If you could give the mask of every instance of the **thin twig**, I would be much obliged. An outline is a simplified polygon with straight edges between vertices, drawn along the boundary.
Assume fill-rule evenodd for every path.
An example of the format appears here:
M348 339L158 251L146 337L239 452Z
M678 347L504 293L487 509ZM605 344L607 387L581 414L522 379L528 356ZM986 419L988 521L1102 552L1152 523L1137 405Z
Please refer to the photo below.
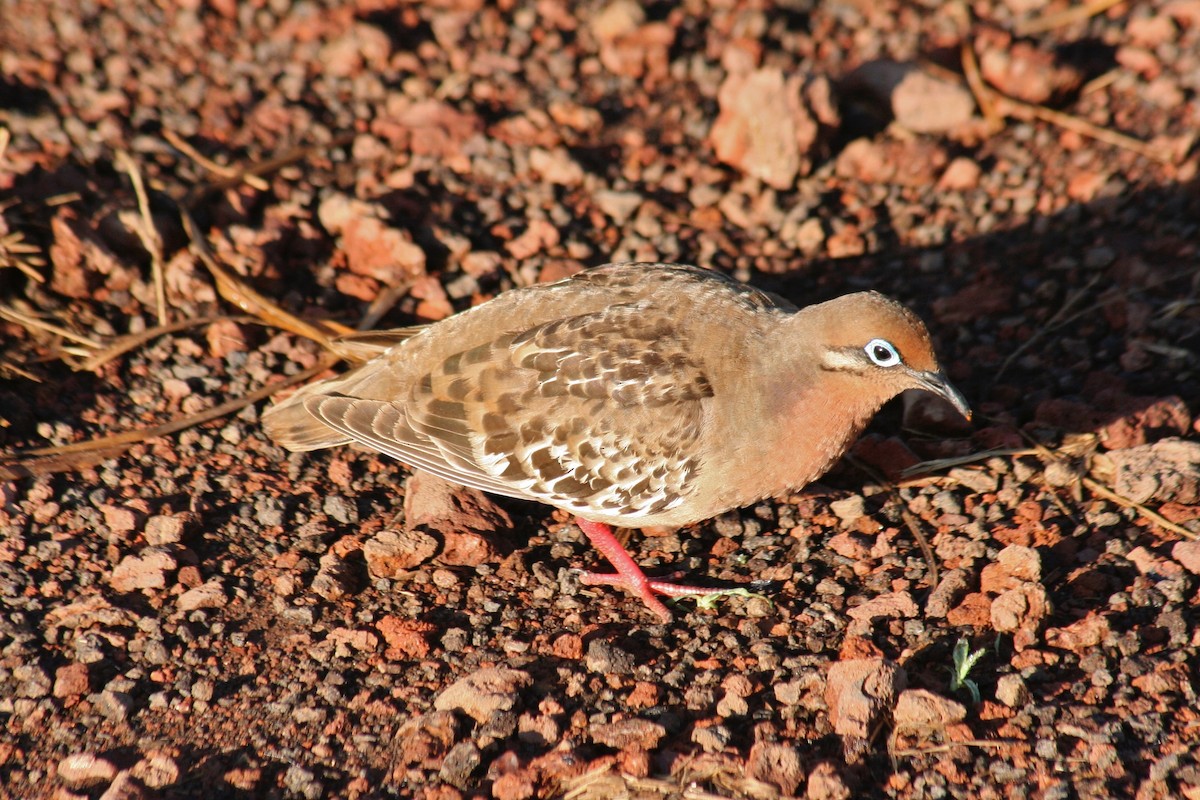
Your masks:
M993 384L998 381L1015 360L1027 350L1033 344L1049 333L1059 329L1077 318L1077 315L1064 318L1068 311L1096 285L1104 275L1096 274L1081 288L1069 296L1051 319L1044 324L1038 326L1031 336L1019 345L1004 361L993 377Z
M213 276L220 295L247 313L317 342L327 351L330 347L330 336L324 331L287 312L254 290L223 267L212 254L205 239L201 234L189 211L181 206L179 211L187 234L191 242L191 250L202 262ZM351 332L347 328L326 322L340 334Z
M135 231L151 258L151 271L154 285L157 317L160 327L169 324L165 291L164 262L162 251L162 239L153 220L145 187L139 168L131 156L125 150L119 150L116 155L117 166L127 173L133 186L140 214L140 224L136 226Z
M1154 511L1134 501L1119 494L1093 479L1083 476L1080 482L1093 493L1124 507L1130 508L1135 510L1157 525L1194 541L1200 540L1200 535L1171 521Z
M907 508L901 507L901 515L914 538L922 550L928 564L930 572L930 590L936 589L940 582L940 576L939 569L935 555L930 543L921 530L916 518Z
M163 326L158 326L136 333L121 336L99 351L91 355L74 368L82 371L93 371L114 359L157 337L209 324L226 319L242 322L258 322L255 317L233 317L221 315L180 320Z
M1015 747L1029 747L1029 743L1021 740L963 740L927 747L893 751L891 755L898 757L914 757L929 754L943 753L957 747L992 748Z
M1166 164L1174 163L1175 157L1166 148L1157 147L1130 136L1098 126L1083 119L1039 105L1030 104L1007 96L995 93L999 108L1005 115L1028 121L1039 119L1086 137L1132 151L1150 160Z
M92 348L102 348L102 343L85 336L18 311L10 307L0 306L0 317L28 328L37 329Z
M327 354L314 366L279 382L262 387L243 396L225 402L205 411L146 428L129 431L114 435L58 446L32 449L0 457L0 480L15 480L20 478L72 470L116 456L131 446L149 439L174 433L228 415L288 387L305 381L331 367L338 359Z
M269 189L269 183L261 177L250 172L245 171L239 168L222 165L204 156L182 137L171 130L163 129L163 135L169 144L199 164L210 173L221 176L223 179L238 182L243 182L250 187L259 191L265 191Z
M1059 12L1049 13L1018 24L1015 29L1016 34L1022 37L1044 32L1051 29L1064 26L1083 21L1101 13L1125 0L1088 0L1088 2Z

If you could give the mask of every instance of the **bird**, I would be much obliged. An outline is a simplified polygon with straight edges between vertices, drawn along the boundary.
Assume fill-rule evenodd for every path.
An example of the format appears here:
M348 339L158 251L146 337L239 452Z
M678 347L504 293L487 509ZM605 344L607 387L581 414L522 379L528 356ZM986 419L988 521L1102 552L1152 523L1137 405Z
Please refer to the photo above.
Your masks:
M803 308L716 271L688 265L629 262L594 267L555 282L513 289L468 310L427 325L359 334L344 341L344 350L363 363L348 372L307 385L265 411L261 421L270 438L290 451L306 451L357 443L450 481L494 494L544 503L570 513L589 541L616 568L614 573L583 572L582 584L624 587L666 623L673 615L659 598L713 593L713 589L648 578L612 532L614 527L679 528L803 487L826 472L846 451L885 402L909 388L940 395L969 420L971 408L939 367L926 326L905 306L874 291L855 292Z

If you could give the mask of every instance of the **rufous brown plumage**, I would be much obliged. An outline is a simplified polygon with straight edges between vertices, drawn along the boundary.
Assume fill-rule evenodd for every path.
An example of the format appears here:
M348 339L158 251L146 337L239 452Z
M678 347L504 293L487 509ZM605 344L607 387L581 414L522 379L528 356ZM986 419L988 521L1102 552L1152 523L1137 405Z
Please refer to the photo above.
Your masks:
M616 575L587 575L585 581L629 587L664 620L671 614L656 596L712 591L649 580L616 541L609 527L683 526L801 487L821 475L839 459L883 403L908 388L931 390L969 416L967 404L941 373L924 324L905 307L873 291L852 294L802 308L711 271L689 266L631 263L594 268L559 282L519 289L429 326L371 334L358 346L378 353L348 373L307 386L264 413L263 423L271 437L288 449L304 451L356 442L392 456L405 464L484 491L546 503L573 513L589 538L617 567Z

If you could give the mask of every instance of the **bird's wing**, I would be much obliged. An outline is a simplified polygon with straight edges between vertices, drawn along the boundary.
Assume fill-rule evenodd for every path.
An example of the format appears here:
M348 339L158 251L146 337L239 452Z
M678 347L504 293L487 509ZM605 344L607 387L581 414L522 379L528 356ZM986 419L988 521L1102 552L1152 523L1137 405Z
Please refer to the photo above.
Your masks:
M582 514L636 517L663 512L682 502L700 462L695 446L701 432L704 403L713 393L703 368L690 354L687 340L671 316L631 303L538 325L524 331L505 333L484 344L450 355L413 384L407 397L386 401L322 394L304 400L305 408L327 425L360 442L444 478L487 491L544 502Z

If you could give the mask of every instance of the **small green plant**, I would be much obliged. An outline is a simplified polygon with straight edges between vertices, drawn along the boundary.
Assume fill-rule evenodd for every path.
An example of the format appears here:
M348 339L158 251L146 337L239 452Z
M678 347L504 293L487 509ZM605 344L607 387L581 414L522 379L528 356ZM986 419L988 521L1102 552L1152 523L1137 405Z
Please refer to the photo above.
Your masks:
M957 642L952 652L953 665L951 669L950 688L951 692L958 692L966 688L976 705L981 702L981 696L977 683L969 677L970 673L979 660L986 654L986 648L981 648L970 653L968 640L964 637Z
M751 592L744 588L735 588L737 589L719 590L713 591L712 593L701 595L686 595L678 599L690 598L695 600L699 609L714 609L720 599L732 596L738 596L750 598L757 597L764 599L769 603L772 602L766 596Z

